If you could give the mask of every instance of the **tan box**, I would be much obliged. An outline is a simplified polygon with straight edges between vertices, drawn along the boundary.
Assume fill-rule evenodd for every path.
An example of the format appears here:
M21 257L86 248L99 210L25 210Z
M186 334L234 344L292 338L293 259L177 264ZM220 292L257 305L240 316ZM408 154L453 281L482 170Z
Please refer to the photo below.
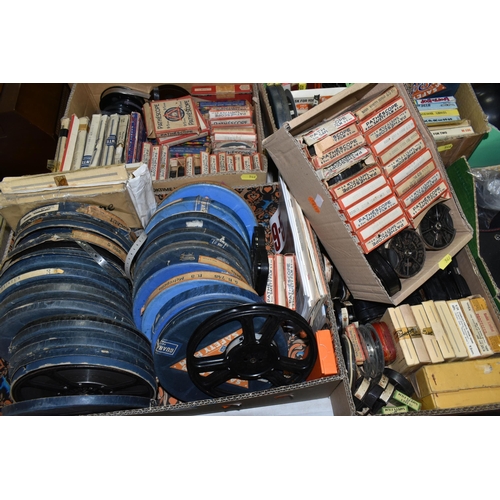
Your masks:
M124 164L104 167L93 167L74 171L14 177L5 177L0 184L0 213L5 219L11 228L15 229L20 218L33 209L54 202L68 201L82 203L96 204L109 210L119 217L131 228L141 228L142 224L135 208L133 200L127 185L133 174Z
M187 176L163 180L154 180L153 185L155 194L159 200L177 187L199 181L218 182L233 187L243 187L264 184L268 181L267 170L267 159L263 157L262 171L238 172L231 172L189 177ZM78 83L73 86L66 110L65 115L70 116L73 112L78 116L89 116L94 113L100 113L99 104L101 93L109 87L122 86L143 92L150 93L151 89L161 84L155 83ZM257 84L253 84L254 99L252 103L254 107L254 119L258 137L257 146L258 152L263 153L262 142L264 131ZM188 83L175 83L189 91L193 87L206 84ZM207 99L201 96L196 98L202 101Z
M422 403L422 409L442 409L500 403L500 357L486 359L461 361L457 362L423 366L415 374L416 389Z
M264 140L263 145L274 161L290 190L311 223L318 237L354 298L397 305L416 290L438 270L444 258L452 257L463 248L472 237L472 230L455 198L454 191L451 198L444 202L449 208L456 232L454 240L447 248L427 253L423 269L414 277L401 280L401 290L392 296L388 294L368 263L362 251L345 226L329 192L319 178L311 163L301 149L296 136L340 114L360 101L374 97L394 85L410 110L418 131L443 177L446 178L445 170L433 139L415 107L403 84L372 84L355 84L287 123L276 132Z
M449 166L461 157L464 156L468 159L472 154L483 138L491 129L487 117L481 107L473 89L470 83L461 83L455 95L458 108L461 118L470 120L475 133L461 138L441 139L436 142L438 151L445 167Z

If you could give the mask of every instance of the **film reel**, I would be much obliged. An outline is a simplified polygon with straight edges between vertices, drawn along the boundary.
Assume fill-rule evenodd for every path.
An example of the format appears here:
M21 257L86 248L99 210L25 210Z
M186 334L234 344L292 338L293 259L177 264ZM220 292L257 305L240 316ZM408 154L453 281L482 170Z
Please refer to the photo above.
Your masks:
M289 97L285 92L282 85L268 85L266 89L275 124L278 129L282 127L284 123L292 119L292 114L290 108Z
M98 395L79 395L75 396L63 396L30 400L11 404L2 408L2 416L62 416L83 415L144 408L151 406L151 400L147 398L134 396Z
M378 377L384 371L384 355L382 345L378 336L371 324L359 325L358 330L360 334L365 355L365 362L360 366L360 370L364 376L370 379Z
M252 281L255 291L261 296L265 294L269 275L269 261L266 243L265 227L257 226L254 229L252 239L252 244L250 254L252 265Z
M418 274L424 266L426 255L424 242L418 232L412 229L404 229L389 240L384 247L387 258L399 278L410 278Z
M387 259L381 252L379 248L365 255L367 261L370 265L376 276L378 277L389 296L392 296L401 290L401 282L397 273L394 268Z
M427 249L434 250L439 250L445 248L451 244L454 239L456 232L450 212L450 208L442 202L435 205L428 210L418 226L418 231L424 242Z
M114 86L106 89L101 93L99 105L102 114L112 114L117 113L121 115L130 114L133 112L141 113L143 105L150 96L149 94L131 89L123 86Z
M188 373L195 386L211 397L223 397L231 394L226 383L232 380L266 380L274 386L288 385L304 381L312 370L317 356L317 347L313 332L309 324L297 313L287 308L273 304L252 304L233 307L215 314L199 325L190 338L187 347L186 356ZM238 324L237 331L242 333L231 341L222 354L204 356L201 350L213 333L225 325L232 325L231 330ZM304 359L289 358L287 353L281 353L276 337L289 330L300 331L307 345L307 354Z

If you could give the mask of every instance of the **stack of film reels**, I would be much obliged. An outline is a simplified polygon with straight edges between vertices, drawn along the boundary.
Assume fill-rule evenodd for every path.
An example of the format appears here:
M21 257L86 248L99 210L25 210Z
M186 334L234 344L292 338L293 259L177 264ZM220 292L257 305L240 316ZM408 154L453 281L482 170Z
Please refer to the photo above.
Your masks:
M267 303L263 300L269 273L265 231L257 222L252 208L235 191L216 183L196 183L177 188L160 203L144 231L128 254L126 268L133 282L133 315L136 326L151 343L156 375L160 386L169 396L182 402L188 402L213 397L231 396L304 381L312 369L316 358L316 347L311 327L300 315L285 307ZM291 359L288 354L288 337L302 337L308 346L307 354L301 359Z
M131 313L131 283L125 273L125 257L135 241L135 234L118 218L98 206L71 202L58 202L34 209L21 218L14 232L15 236L2 265L0 277L0 356L9 362L10 395L14 403L3 408L3 415L69 415L148 407L156 395L157 387L150 344L136 328Z

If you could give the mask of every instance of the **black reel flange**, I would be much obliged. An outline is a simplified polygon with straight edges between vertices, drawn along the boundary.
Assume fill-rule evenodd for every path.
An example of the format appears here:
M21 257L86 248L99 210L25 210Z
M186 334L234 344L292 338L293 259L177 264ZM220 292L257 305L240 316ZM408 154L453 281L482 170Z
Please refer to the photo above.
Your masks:
M267 285L269 273L269 261L266 243L265 227L259 226L255 226L252 238L252 243L250 252L252 267L252 271L253 287L260 297L265 293Z
M392 237L384 247L387 259L396 273L401 278L411 278L420 272L424 265L426 257L426 253L424 241L417 231L410 229L405 229Z
M385 252L380 247L366 255L366 260L370 265L375 274L380 280L384 288L390 297L392 296L401 290L401 282L398 275L386 256Z
M212 397L222 397L232 395L229 391L221 389L221 385L231 380L252 380L265 379L274 386L283 386L305 381L314 366L317 356L317 348L314 333L305 319L299 314L285 307L273 304L245 304L216 313L196 328L188 342L186 356L188 374L197 388ZM199 357L195 355L203 346L203 340L212 332L229 323L239 323L241 334L227 346L226 350L221 354ZM292 358L280 351L276 337L292 330L300 332L307 347L304 358Z
M448 247L454 239L456 232L450 212L450 208L443 203L438 203L429 209L418 226L418 230L427 248L431 250L439 250Z
M270 85L266 88L275 124L278 129L282 127L284 123L293 119L298 115L294 100L290 90L286 90L280 85Z
M122 86L115 86L107 88L103 91L100 97L99 108L103 114L111 114L116 113L122 115L129 114L133 112L137 112L141 113L144 102L150 98L149 94L126 87Z

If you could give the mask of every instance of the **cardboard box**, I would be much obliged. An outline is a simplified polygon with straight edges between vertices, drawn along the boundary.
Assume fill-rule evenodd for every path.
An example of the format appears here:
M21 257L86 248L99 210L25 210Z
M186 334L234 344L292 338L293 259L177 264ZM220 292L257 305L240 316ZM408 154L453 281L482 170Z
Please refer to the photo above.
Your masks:
M267 159L263 157L263 171L221 173L199 176L174 178L154 181L153 185L155 193L160 200L168 193L180 186L201 180L209 182L218 182L233 187L251 186L268 183L267 168ZM148 93L156 86L161 85L157 83L143 83L139 84L125 83L79 83L73 85L71 93L65 113L66 117L74 113L78 116L90 116L94 113L100 113L99 104L101 93L108 88L114 86L122 86ZM262 140L264 136L264 131L257 84L253 84L253 97L254 117L258 137L257 146L258 152L262 153ZM189 91L192 87L206 84L184 83L175 83ZM200 95L199 101L209 100Z
M414 277L401 280L402 289L391 297L386 291L368 263L362 251L344 225L326 187L319 179L311 163L303 153L295 136L345 111L349 106L354 105L363 99L376 96L393 84L355 84L288 123L275 133L264 140L264 147L274 161L290 190L311 223L319 239L338 270L354 298L397 305L417 289L439 269L444 258L452 257L465 246L472 237L472 230L456 200L453 192L451 199L444 202L449 208L456 232L453 242L443 250L426 252L426 260L422 270ZM431 152L434 162L445 179L446 173L434 141L415 107L403 84L394 84L411 112L423 141Z
M457 362L422 366L415 374L416 388L422 403L422 409L444 409L500 403L500 357L493 357L488 359L461 361Z
M68 201L83 203L95 204L106 208L119 217L131 228L142 228L143 226L135 207L132 194L129 189L128 184L133 175L123 164L106 167L94 167L75 171L13 177L5 177L0 184L0 213L5 219L11 228L15 229L20 218L33 209L53 202Z
M483 138L491 129L486 115L483 111L472 87L470 83L461 83L455 95L457 104L461 119L467 119L471 121L471 125L475 133L461 138L443 139L436 141L438 151L442 159L444 166L448 167L461 157L464 156L468 159L472 154Z
M114 415L193 415L217 413L241 410L247 411L264 407L268 408L277 405L282 405L326 399L330 402L332 410L335 415L345 416L354 415L355 410L347 380L345 364L340 357L335 360L337 364L337 373L328 376L287 386L276 387L263 391L212 399L208 398L202 400L165 406L157 405L149 408L116 412L110 412ZM266 228L268 241L271 241L270 219L277 209L281 196L278 183L269 185L242 187L234 190L255 206L258 223ZM327 309L328 322L333 331L328 333L333 339L333 353L340 352L342 348L336 329L335 317L333 311L333 305L328 301Z

